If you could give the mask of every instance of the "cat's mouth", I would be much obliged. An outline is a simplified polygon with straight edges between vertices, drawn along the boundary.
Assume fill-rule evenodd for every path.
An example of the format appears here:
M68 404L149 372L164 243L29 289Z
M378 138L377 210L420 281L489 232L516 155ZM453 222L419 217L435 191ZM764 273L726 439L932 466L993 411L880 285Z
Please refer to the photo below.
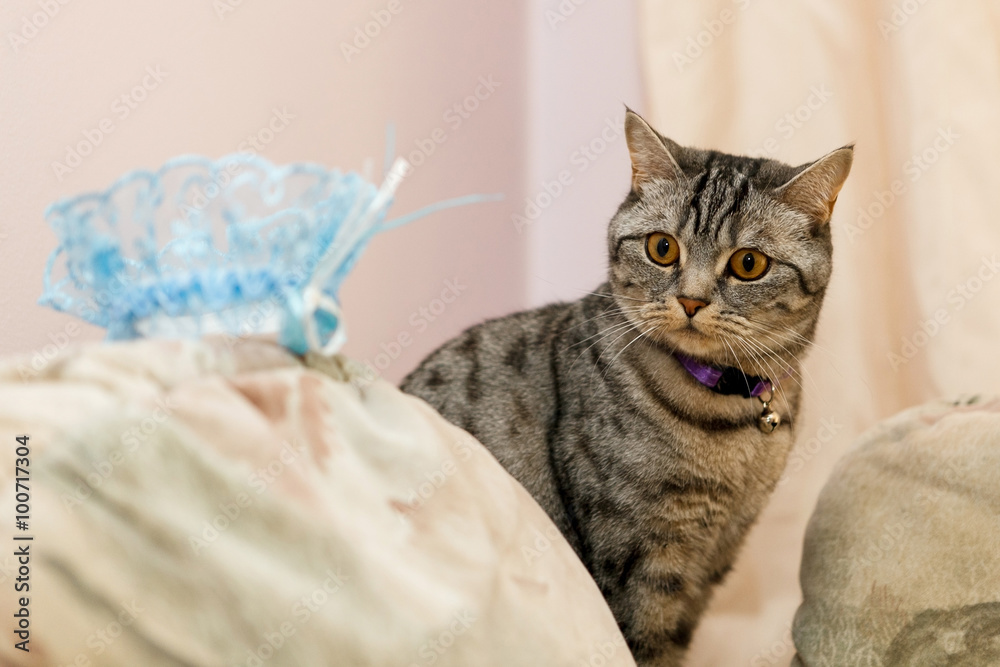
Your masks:
M719 338L706 323L697 323L694 318L685 318L685 320L667 323L661 320L647 332L650 336L668 347L699 358L714 357L723 352Z
M655 341L658 346L669 352L679 352L698 359L713 360L731 358L732 354L724 341L725 337L718 329L718 325L711 313L697 313L695 317L690 317L657 309L655 311L641 314L633 320L645 336Z
M691 322L667 333L667 337L671 339L671 342L678 344L678 347L696 347L702 349L713 348L717 345L718 341L716 337L700 329Z
M680 336L695 338L713 339L715 336L710 318L698 317L685 317L681 318L660 316L652 318L642 318L649 327L651 335L659 337Z
M661 316L646 319L642 328L648 336L656 341L659 347L671 353L680 353L709 363L730 364L740 357L737 353L741 346L731 338L713 317L700 313L693 317L678 318Z

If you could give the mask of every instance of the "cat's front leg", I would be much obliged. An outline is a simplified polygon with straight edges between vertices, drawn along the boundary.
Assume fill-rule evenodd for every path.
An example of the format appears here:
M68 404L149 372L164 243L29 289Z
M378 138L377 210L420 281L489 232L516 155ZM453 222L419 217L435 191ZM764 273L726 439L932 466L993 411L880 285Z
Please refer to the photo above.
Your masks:
M630 563L626 561L624 570L617 573L616 581L603 587L639 667L673 667L681 664L690 644L694 630L708 601L710 573L699 564L709 560L699 556L700 551L688 545L676 543L654 551Z

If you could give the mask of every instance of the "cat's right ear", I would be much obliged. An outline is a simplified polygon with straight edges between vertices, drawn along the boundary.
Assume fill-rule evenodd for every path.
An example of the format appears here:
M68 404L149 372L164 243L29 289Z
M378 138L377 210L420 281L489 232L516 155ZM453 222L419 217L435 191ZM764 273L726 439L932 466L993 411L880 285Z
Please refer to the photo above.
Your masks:
M655 180L675 181L683 177L683 173L667 147L656 132L638 114L627 108L625 120L625 134L632 166L632 190L639 193L645 184Z

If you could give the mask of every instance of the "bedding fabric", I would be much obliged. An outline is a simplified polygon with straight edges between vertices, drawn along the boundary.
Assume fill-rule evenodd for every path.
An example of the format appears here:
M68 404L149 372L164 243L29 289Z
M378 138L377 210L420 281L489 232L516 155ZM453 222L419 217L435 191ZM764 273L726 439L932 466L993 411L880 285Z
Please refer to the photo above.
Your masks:
M939 401L907 411L878 425L862 437L857 448L840 462L822 492L807 530L801 573L804 601L796 614L793 633L798 654L794 666L835 667L854 665L897 667L977 666L1000 665L1000 452L1000 398L951 402Z
M383 382L359 382L349 361L309 357L303 362L269 341L219 339L200 342L137 342L72 349L50 360L12 359L0 365L0 422L4 544L30 545L29 653L16 649L9 638L0 644L3 665L205 665L386 666L635 665L596 585L546 515L475 439L449 424L424 403ZM27 532L14 530L15 435L29 435L30 518ZM12 588L20 566L7 545L0 559L0 587ZM13 595L0 595L0 616L9 620L22 609ZM11 532L34 540L13 543Z

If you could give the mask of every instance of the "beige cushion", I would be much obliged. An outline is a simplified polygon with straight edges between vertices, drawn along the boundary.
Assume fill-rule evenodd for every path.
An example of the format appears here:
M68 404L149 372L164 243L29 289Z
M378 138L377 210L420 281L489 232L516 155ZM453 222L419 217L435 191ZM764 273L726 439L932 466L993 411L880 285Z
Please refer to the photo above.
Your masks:
M446 422L426 404L384 383L352 383L354 368L342 359L301 361L269 342L213 340L206 342L140 342L73 349L39 370L17 359L0 368L0 431L3 435L3 554L11 554L14 433L31 435L31 660L11 644L13 558L0 556L0 612L8 638L0 644L0 663L18 665L366 665L389 666L634 665L608 608L583 566L541 509L475 439Z
M807 530L801 573L804 600L795 617L793 635L799 655L795 664L813 667L854 665L945 666L1000 665L1000 398L941 401L904 412L865 434L856 448L840 462L822 493Z

